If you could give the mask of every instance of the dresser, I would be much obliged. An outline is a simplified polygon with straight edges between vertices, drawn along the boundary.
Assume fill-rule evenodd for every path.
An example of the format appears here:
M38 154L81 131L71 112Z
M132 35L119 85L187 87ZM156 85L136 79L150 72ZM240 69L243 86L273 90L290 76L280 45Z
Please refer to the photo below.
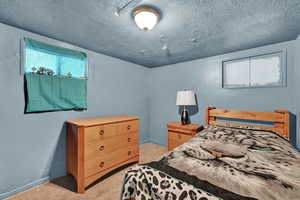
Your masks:
M77 193L84 193L86 187L104 175L119 167L129 163L138 162L139 158L139 118L134 116L120 115L122 116L111 116L95 118L71 120L67 120L67 170L68 174L72 174L77 182Z
M181 123L177 122L171 122L167 124L168 132L168 150L170 151L191 139L193 137L200 131L203 129L203 126L199 124L194 124L182 125Z

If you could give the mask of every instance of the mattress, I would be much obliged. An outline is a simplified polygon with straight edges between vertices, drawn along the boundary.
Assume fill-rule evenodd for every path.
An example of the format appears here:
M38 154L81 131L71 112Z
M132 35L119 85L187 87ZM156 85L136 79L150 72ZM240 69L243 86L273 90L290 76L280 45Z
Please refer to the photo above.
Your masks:
M233 127L217 126L209 125L195 137L186 143L178 147L158 161L136 166L128 171L125 175L121 197L122 200L128 200L132 199L139 200L213 200L217 199L230 200L252 200L256 199L265 200L299 200L300 192L300 153L284 138L271 131L257 129Z

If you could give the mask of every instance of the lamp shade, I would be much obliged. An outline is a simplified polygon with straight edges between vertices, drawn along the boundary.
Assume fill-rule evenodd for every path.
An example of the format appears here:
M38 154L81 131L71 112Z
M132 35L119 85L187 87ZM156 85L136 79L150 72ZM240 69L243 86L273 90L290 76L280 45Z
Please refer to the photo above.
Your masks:
M179 91L178 90L177 95L176 105L196 105L195 93L192 91Z

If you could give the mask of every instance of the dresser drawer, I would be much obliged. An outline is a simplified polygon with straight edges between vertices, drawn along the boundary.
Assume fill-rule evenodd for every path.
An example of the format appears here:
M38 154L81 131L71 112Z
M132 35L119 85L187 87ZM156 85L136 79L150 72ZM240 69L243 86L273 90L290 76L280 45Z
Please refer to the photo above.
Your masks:
M128 133L109 138L101 140L97 140L89 143L85 145L85 158L87 159L94 158L100 156L104 156L120 148L134 145L138 145L138 140L139 140L138 136L138 132L134 132L132 133Z
M121 163L129 159L139 155L139 150L138 145L135 145L131 146L125 147L114 151L106 155L85 160L85 177L87 177L99 172L105 170Z
M138 120L134 120L132 121L122 122L118 124L118 133L121 134L127 133L135 131L138 131L139 129L139 122Z
M85 133L85 142L88 143L95 141L101 140L109 138L116 136L117 132L116 133L117 128L117 124L109 124L105 125L97 126L85 128L84 135Z

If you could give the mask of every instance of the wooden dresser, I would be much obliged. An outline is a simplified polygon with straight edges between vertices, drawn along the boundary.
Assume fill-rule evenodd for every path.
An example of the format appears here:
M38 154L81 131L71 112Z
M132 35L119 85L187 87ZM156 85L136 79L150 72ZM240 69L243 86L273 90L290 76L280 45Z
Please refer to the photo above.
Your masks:
M139 117L131 116L121 115L123 116L113 116L85 119L71 120L67 121L67 169L68 173L73 175L77 182L77 193L84 193L86 187L109 172L123 165L134 162L138 162L139 158Z
M171 122L167 124L168 132L168 150L170 151L191 139L193 137L200 131L203 129L203 126L199 124L194 124L182 125L181 123L177 122Z

